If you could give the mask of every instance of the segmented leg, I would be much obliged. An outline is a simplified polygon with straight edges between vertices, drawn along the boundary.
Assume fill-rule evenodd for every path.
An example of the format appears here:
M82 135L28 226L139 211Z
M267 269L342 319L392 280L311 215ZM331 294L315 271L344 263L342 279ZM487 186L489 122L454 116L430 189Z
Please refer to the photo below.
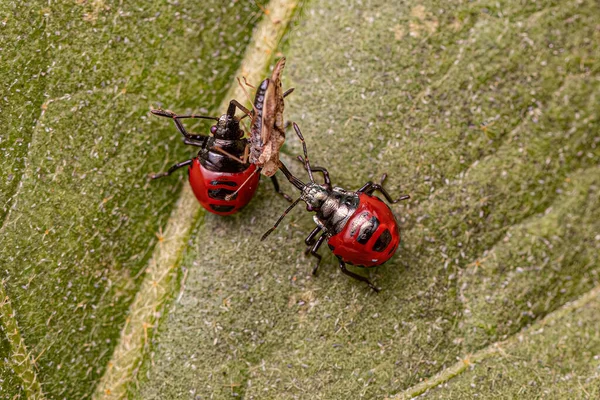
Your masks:
M238 82L240 86L243 90L246 96L252 105L252 112L243 106L235 100L230 101L230 110L233 104L241 110L246 114L244 117L240 118L241 120L247 116L252 117L255 111L254 105L251 98L249 94L245 88L238 77ZM282 94L284 98L293 92L295 88L291 88ZM246 77L243 77L244 83L245 85L250 87L256 90L256 87L247 82ZM232 115L234 114L229 114Z
M316 241L316 237L321 230L322 228L318 226L306 237L305 241L305 245L306 243L307 247L304 252L305 256L309 254L311 250L312 247Z
M324 180L324 186L328 189L332 188L331 187L331 182L330 177L328 172L325 168L317 166L311 166L311 170L314 172L320 172L323 174ZM304 164L305 162L303 157L298 155L297 159Z
M242 78L244 82L245 85L255 90L256 90L256 87L248 82L245 76L242 76Z
M194 118L202 119L219 120L215 117L204 116L200 115L177 115L171 111L159 109L155 109L151 110L152 114L163 117L172 118L177 128L183 136L187 139L204 143L209 137L205 135L189 134L179 119Z
M310 248L315 242L315 239L318 234L322 229L320 226L317 226L307 237L305 240L305 244Z
M388 174L383 174L381 179L380 184L375 184L372 182L368 182L361 188L357 192L366 194L371 195L376 191L380 191L384 196L387 200L389 202L393 204L397 203L400 201L405 200L411 197L408 195L402 195L397 199L393 199L387 191L382 185Z
M169 168L169 171L151 175L150 176L151 179L157 179L171 174L178 169L187 166L191 165L193 163L193 159L178 163Z
M313 268L312 273L314 275L316 275L319 267L322 256L318 254L318 250L325 240L327 235L323 232L310 251L310 254L317 258L317 262Z
M235 115L235 109L236 107L242 111L246 116L252 116L252 113L247 108L237 101L237 100L234 99L230 101L230 102L227 113L228 115L233 116Z
M254 105L252 99L250 95L243 84L242 84L240 78L239 80L239 77L237 78L238 84L243 91L248 100L252 105L252 112L246 114L246 115L251 117L254 115L255 111Z
M275 176L271 176L271 180L274 187L274 190L283 197L289 202L292 202L293 200L292 198L282 191L281 190L277 179Z
M380 292L380 289L378 288L370 282L370 280L364 277L359 275L352 272L347 269L344 262L338 257L339 261L339 267L343 273L357 280L364 282L368 284L370 288L376 292Z
M363 193L373 185L373 182L370 181L366 183L361 188L356 191L359 193Z
M198 141L189 139L188 138L184 138L184 144L199 147L204 147L206 143L206 140L202 141Z
M247 144L244 150L244 153L242 159L244 163L247 163L249 158L250 152L250 146L251 145Z

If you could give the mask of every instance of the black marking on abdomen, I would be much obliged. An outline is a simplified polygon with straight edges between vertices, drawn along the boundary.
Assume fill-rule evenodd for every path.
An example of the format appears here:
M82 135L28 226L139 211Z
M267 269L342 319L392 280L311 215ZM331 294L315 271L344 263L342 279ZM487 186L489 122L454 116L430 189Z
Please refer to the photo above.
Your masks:
M218 212L228 212L234 209L236 207L232 205L220 205L210 204L210 208Z
M362 228L363 224L367 223L367 218L368 218L370 214L368 212L364 212L359 215L359 216L354 219L353 219L350 232L350 237L354 237L355 234L357 229Z
M225 197L235 192L235 191L227 189L221 188L217 188L219 189L212 189L208 190L208 196L213 199L220 200L226 200ZM236 193L231 199L226 199L228 200L232 200L238 197Z
M372 249L376 252L381 252L385 250L391 241L392 237L391 232L387 229L384 230L384 231L379 237L375 243Z
M378 219L373 215L370 220L365 222L361 225L357 239L357 242L361 244L366 244L372 236L376 231L380 224Z
M233 187L236 187L237 185L235 182L231 181L222 181L214 180L216 181L211 181L210 184L211 186L222 185Z

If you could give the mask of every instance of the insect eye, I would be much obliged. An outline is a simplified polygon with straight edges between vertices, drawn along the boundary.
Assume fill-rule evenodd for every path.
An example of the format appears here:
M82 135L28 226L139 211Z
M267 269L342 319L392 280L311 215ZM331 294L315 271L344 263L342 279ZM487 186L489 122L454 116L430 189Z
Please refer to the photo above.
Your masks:
M217 130L217 126L215 125L213 125L212 127L211 125L210 132L213 134L215 134Z

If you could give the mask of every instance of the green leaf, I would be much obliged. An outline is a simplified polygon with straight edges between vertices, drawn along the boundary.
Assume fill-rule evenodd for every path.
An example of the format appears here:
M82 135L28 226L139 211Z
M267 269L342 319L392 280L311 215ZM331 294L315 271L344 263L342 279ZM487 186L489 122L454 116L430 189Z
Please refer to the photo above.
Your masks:
M137 396L141 398L171 398L181 394L275 398L344 398L392 396L453 365L455 360L517 332L531 322L528 303L536 304L535 320L598 284L590 272L597 269L597 240L584 255L574 246L581 238L594 238L593 212L598 197L593 194L559 210L558 222L543 233L545 240L565 242L554 247L558 270L522 276L521 285L538 287L518 296L519 285L502 288L502 275L493 275L500 282L479 287L465 282L478 260L485 265L485 258L514 229L565 202L570 192L584 192L594 185L564 181L597 164L597 81L573 59L592 58L599 48L591 42L598 12L592 3L540 3L524 5L520 2L418 3L401 4L381 1L366 5L307 3L297 24L291 29L282 52L288 57L285 86L297 88L286 104L287 119L297 122L303 130L313 163L329 168L334 184L353 189L388 172L387 189L395 194L410 193L411 202L393 207L402 224L403 244L396 257L369 275L383 289L378 295L337 271L337 264L326 249L318 277L309 275L315 258L303 255L303 239L314 226L308 213L296 209L264 244L258 238L288 205L265 187L242 214L226 219L207 216L194 233L195 239L181 263L187 275L161 326ZM488 306L503 318L469 314L472 302L485 303L489 296L508 297L512 304L495 303ZM580 222L578 237L560 228L566 218ZM301 147L290 133L287 154L301 154ZM548 254L536 253L525 263L541 266ZM497 134L492 141L480 126L483 122ZM283 161L305 176L290 156ZM546 291L555 296L548 304Z
M599 291L594 290L572 305L568 304L548 317L534 324L522 333L497 347L478 363L473 365L458 378L449 384L442 385L426 394L424 398L440 399L472 397L476 394L483 398L530 398L543 397L549 394L556 398L596 398L600 393L597 383L598 377L598 354L600 350L598 315L600 310Z
M82 2L9 2L2 10L3 29L2 62L3 79L1 163L2 201L0 259L4 289L12 303L19 329L33 360L43 391L48 397L73 398L89 396L104 372L125 321L127 309L140 284L149 255L157 240L156 233L169 215L181 185L177 178L150 185L146 175L189 156L169 123L147 116L150 106L163 106L183 111L210 112L219 104L240 63L238 53L243 52L254 24L261 14L255 6L241 3L203 2L164 2ZM19 392L5 392L10 399Z

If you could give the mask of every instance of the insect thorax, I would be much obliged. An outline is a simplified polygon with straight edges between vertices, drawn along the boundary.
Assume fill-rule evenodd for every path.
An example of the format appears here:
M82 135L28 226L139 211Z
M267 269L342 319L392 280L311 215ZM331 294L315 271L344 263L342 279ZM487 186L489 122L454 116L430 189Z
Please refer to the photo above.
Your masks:
M214 149L219 148L234 156L241 158L244 152L247 143L246 139L237 139L233 140L219 139L210 136L207 141L207 146L199 151L198 156L201 164L206 168L212 171L234 173L243 171L248 168L249 164L243 164L223 153Z
M303 199L307 204L307 208L311 211L316 211L315 220L324 230L330 236L337 234L344 228L349 218L353 215L359 204L359 196L354 192L350 192L338 187L329 190L321 185L314 184L310 184L303 190Z
M218 139L231 140L241 139L244 134L240 127L239 118L238 120L235 116L231 116L227 114L222 114L215 126L215 131L213 131L213 137Z

